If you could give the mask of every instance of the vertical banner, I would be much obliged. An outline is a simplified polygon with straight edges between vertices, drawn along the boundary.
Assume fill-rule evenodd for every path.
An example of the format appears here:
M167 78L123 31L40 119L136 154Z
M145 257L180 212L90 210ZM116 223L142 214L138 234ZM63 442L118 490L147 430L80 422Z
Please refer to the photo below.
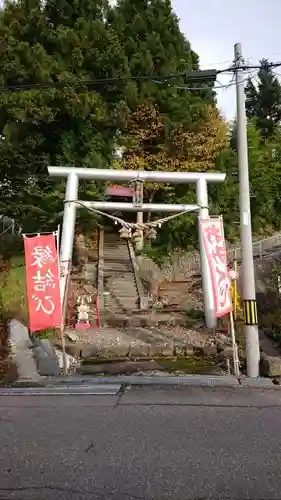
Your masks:
M228 314L232 311L231 284L227 264L227 255L224 237L223 222L221 217L217 218L200 219L200 227L205 253L208 261L212 284L213 293L216 317L221 317Z
M49 328L53 328L60 327L62 323L62 314L60 293L58 252L56 246L56 238L55 234L50 234L46 235L40 235L33 237L25 237L24 242L25 254L26 274L27 294L29 314L29 326L31 333Z

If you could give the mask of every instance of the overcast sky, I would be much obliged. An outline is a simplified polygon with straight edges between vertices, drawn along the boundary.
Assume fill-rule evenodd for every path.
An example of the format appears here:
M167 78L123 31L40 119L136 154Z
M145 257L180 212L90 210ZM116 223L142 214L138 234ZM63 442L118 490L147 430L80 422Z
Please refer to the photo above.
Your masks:
M176 0L172 0L173 7L180 20L181 29L189 40L193 49L199 54L202 69L216 67L220 69L232 63L234 51L233 47L236 42L241 42L244 57L249 64L254 64L264 57L272 61L281 61L281 0ZM235 115L236 110L235 99L235 91L233 87L228 89L221 90L218 95L220 108L225 118L232 119ZM219 77L220 82L227 83L232 76ZM281 67L275 71L281 72Z

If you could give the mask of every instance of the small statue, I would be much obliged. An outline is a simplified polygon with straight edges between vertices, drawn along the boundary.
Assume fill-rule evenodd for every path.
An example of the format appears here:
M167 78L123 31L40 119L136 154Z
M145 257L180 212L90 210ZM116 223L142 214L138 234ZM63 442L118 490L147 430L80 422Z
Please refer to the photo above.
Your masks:
M78 307L77 306L78 314L77 323L77 327L81 326L81 324L85 326L84 327L89 325L89 315L90 307L89 300L87 300L87 297L83 295L83 296L78 297L77 301Z

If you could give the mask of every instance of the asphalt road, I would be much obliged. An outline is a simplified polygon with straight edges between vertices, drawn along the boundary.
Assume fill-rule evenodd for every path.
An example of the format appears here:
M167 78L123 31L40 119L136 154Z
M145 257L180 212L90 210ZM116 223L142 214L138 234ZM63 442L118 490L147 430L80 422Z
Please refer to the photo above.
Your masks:
M109 396L0 396L0 499L73 500L102 499L119 500L142 499L165 500L204 499L281 499L281 389L251 390L242 389L164 388L143 387L127 389L123 395Z

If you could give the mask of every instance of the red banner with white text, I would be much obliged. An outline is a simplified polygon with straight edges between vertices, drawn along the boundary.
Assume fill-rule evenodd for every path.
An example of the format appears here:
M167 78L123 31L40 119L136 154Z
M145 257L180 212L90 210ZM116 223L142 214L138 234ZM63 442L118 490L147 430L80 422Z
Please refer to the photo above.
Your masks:
M40 235L33 237L24 237L26 272L27 295L29 314L29 326L31 333L49 328L55 328L61 326L62 322L62 312L60 295L59 272L59 261L55 234L49 234L47 235Z
M212 286L216 317L221 317L231 312L232 311L231 284L227 263L227 255L224 236L223 222L221 217L217 218L200 219L200 229L205 253L208 261L212 285Z

